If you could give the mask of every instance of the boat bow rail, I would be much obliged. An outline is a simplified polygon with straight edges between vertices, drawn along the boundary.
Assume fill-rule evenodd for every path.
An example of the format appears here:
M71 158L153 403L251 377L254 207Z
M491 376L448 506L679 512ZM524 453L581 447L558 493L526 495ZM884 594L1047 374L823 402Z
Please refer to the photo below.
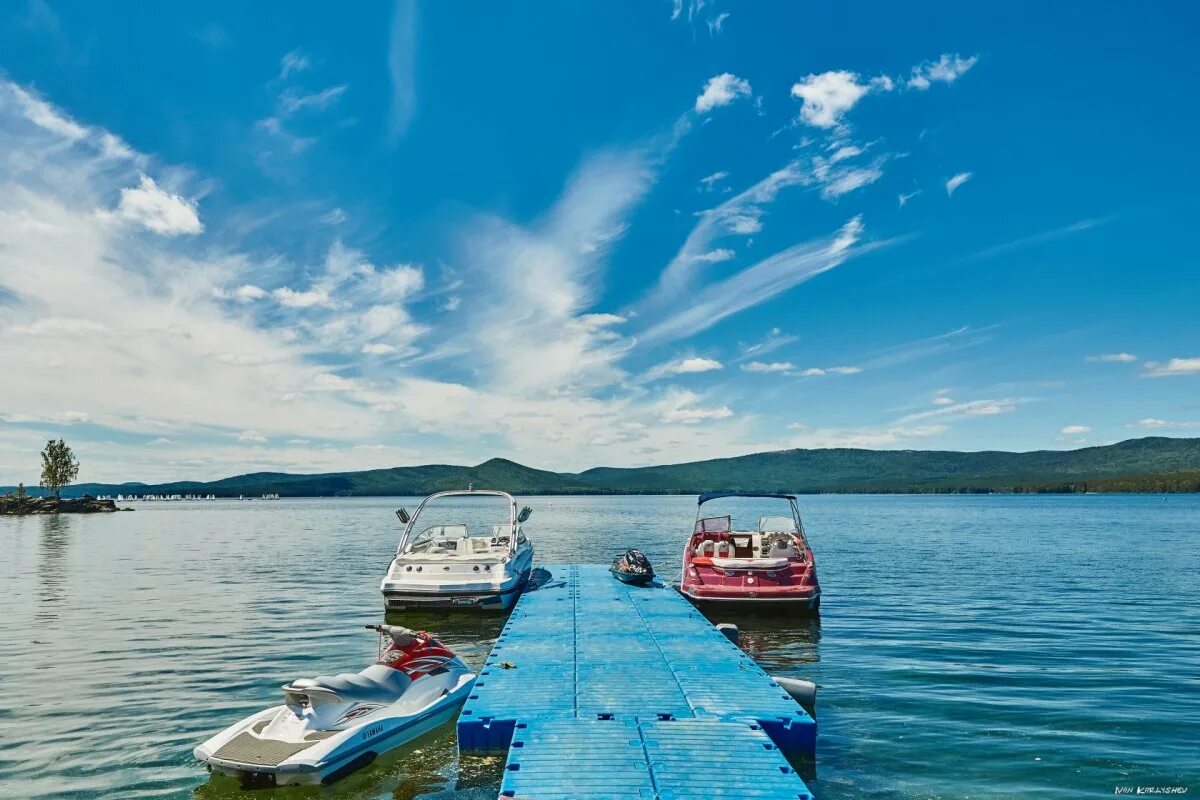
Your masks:
M500 795L540 800L559 798L626 798L672 800L707 797L811 798L785 757L813 758L817 723L749 657L671 588L629 586L614 579L600 565L551 565L535 590L525 592L509 617L459 717L458 738L461 751L509 751Z

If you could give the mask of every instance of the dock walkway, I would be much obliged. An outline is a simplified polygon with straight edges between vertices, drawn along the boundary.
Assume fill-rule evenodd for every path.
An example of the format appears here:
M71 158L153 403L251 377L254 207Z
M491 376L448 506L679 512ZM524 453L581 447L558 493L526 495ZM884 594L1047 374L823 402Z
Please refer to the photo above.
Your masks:
M683 800L706 798L745 798L749 800L810 800L811 795L783 754L812 759L817 728L813 719L744 653L671 588L626 586L612 578L606 567L595 565L542 565L550 576L520 598L491 652L458 721L458 740L461 751L509 751L500 796L538 800Z

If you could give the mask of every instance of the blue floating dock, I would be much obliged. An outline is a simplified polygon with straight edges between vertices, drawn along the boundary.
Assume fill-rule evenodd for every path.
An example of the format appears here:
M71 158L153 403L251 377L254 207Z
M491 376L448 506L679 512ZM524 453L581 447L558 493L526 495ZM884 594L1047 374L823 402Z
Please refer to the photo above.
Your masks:
M817 723L753 661L671 588L625 586L600 565L547 565L549 578L520 598L492 650L458 721L458 740L461 751L509 751L500 796L537 800L685 800L705 798L746 798L750 800L811 800L811 795L784 755L813 758Z

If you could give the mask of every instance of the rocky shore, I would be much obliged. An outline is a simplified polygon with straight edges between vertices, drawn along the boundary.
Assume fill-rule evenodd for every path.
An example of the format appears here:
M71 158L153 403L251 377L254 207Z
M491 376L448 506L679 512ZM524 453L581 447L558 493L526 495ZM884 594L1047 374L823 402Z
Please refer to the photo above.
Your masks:
M66 498L19 496L11 494L0 496L0 516L38 515L62 513L105 513L131 509L119 509L111 499L100 500L88 495L77 498Z

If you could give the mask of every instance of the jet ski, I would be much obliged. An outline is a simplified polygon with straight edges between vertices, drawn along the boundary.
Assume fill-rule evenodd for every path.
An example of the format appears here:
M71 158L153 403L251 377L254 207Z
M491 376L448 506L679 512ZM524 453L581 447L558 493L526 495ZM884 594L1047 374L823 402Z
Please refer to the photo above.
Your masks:
M429 634L393 625L365 626L378 632L377 662L359 672L297 679L282 687L284 704L260 711L227 728L194 749L194 755L212 769L240 779L245 788L330 783L372 762L375 758L414 739L452 719L463 705L477 677L458 656Z
M618 580L624 583L634 585L644 585L652 581L655 575L652 565L646 556L637 549L630 549L616 559L610 568L610 572Z

